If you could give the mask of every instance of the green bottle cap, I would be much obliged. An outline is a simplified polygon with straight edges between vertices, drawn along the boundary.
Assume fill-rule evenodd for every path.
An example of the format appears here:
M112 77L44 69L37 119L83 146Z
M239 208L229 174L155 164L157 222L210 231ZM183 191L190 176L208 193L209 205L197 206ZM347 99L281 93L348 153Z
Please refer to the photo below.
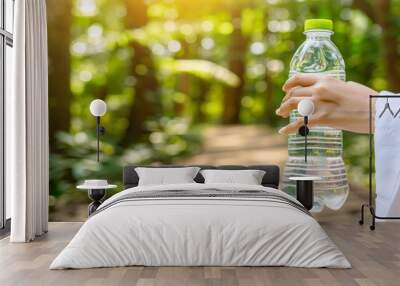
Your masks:
M305 31L314 30L333 30L333 24L332 20L328 19L309 19L305 21L304 25L304 29Z

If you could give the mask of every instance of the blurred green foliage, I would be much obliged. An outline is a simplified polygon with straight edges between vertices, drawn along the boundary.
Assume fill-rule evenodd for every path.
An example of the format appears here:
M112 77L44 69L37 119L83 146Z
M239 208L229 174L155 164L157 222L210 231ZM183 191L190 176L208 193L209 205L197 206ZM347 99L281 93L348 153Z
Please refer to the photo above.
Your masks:
M386 26L370 15L375 1L325 0L207 0L198 1L177 0L72 0L72 11L70 53L70 76L72 99L65 112L70 112L71 120L68 130L57 130L57 141L51 160L51 196L58 196L74 185L77 181L90 177L104 177L118 183L121 178L121 166L127 163L168 163L197 152L201 142L201 124L218 124L224 122L224 110L232 108L231 113L238 113L236 124L267 124L274 128L284 124L286 120L276 117L274 111L279 106L283 93L280 88L287 78L290 59L303 40L303 21L308 18L331 18L334 22L334 41L342 53L346 63L347 79L368 85L377 90L395 87L387 80L388 73L383 38ZM359 183L366 183L368 144L367 137L345 134L345 158L351 178ZM102 98L108 103L108 112L101 120L108 131L103 139L101 165L95 163L95 121L88 111L89 103L95 98ZM390 1L390 18L394 31L400 26L400 1ZM136 112L148 109L144 122L131 122L133 106L141 97L142 104ZM236 97L232 102L239 101L239 108L235 109L227 98L229 94ZM137 133L129 135L129 130L137 130L128 124L145 126Z

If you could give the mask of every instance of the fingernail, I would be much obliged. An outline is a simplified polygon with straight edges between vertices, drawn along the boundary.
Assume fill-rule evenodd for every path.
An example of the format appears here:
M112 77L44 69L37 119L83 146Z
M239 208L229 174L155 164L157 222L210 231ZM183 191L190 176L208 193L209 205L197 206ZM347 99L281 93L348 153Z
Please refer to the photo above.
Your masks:
M282 128L278 131L278 133L284 135L282 134L286 134L284 132L285 128L284 127Z
M275 112L278 116L280 112L280 108L279 108L278 109L277 108Z

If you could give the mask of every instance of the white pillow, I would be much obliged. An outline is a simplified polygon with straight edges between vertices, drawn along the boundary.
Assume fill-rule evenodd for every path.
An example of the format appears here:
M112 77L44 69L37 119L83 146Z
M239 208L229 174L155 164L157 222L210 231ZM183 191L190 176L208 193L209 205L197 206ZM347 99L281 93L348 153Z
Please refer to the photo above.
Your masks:
M170 168L154 168L138 167L134 169L138 173L139 179L138 186L157 185L174 184L195 183L194 179L201 168L197 167L192 167Z
M205 184L216 183L242 184L255 185L261 185L264 176L266 172L261 170L221 170L205 169L200 172L205 180Z

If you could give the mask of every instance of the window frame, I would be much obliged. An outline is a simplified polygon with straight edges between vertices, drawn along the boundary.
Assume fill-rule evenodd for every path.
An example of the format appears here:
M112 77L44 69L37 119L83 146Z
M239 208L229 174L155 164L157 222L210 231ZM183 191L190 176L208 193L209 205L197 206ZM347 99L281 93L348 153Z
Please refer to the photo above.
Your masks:
M0 237L8 233L10 229L10 218L7 220L6 203L5 174L5 126L6 128L5 119L5 108L6 86L6 76L6 60L9 55L6 55L7 46L13 49L13 33L7 31L6 22L6 17L11 17L6 14L6 1L12 1L12 10L14 15L11 15L13 19L15 14L14 10L15 6L15 0L0 0L1 17L0 26L0 64Z

